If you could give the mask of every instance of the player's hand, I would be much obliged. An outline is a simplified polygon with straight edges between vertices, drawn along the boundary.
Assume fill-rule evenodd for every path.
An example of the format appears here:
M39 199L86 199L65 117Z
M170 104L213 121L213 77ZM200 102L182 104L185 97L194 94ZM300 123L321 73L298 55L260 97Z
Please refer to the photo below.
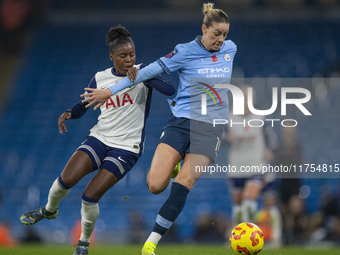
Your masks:
M67 132L66 126L65 125L65 121L70 119L71 117L71 113L69 112L64 112L58 119L58 123L59 133L62 134L63 132Z
M95 105L94 110L98 109L101 106L105 103L108 98L112 96L112 94L110 90L108 88L103 90L104 89L98 89L88 88L83 89L86 91L85 93L80 95L80 97L83 97L86 98L82 100L82 103L86 103L89 102L86 106L86 108L90 108L91 106Z
M135 82L137 78L138 69L135 67L133 67L129 69L127 73L127 75L131 82Z

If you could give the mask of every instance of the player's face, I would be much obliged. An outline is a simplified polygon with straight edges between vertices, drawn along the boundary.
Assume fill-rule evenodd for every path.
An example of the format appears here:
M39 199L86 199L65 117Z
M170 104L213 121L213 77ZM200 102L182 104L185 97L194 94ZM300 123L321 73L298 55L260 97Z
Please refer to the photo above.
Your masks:
M221 23L213 22L211 26L210 27L206 27L206 25L202 24L202 30L203 34L202 41L203 45L210 51L217 51L222 47L223 43L226 38L229 31L229 23Z
M135 47L133 42L129 42L131 43L124 44L117 47L114 51L110 53L110 58L113 62L114 64L115 70L118 74L122 74L126 75L129 69L133 67L135 63L136 59Z

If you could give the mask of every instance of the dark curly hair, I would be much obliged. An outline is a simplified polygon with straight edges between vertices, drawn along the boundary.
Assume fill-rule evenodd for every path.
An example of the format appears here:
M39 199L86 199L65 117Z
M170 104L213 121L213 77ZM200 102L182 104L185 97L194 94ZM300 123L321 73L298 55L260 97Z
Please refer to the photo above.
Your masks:
M113 52L117 47L117 46L131 42L132 42L131 35L129 31L124 27L120 25L117 26L113 27L112 26L109 30L106 36L106 43L108 46L110 50L110 52Z

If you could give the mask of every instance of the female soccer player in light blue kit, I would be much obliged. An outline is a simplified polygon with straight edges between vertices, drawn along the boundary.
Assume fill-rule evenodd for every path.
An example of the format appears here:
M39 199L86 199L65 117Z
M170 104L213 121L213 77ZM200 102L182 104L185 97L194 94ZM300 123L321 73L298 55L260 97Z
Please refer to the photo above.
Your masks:
M153 230L143 247L142 255L152 255L159 241L164 234L168 230L183 208L189 191L202 173L192 173L193 166L207 166L215 159L223 129L222 127L212 125L212 118L227 119L229 110L226 88L217 88L216 84L228 84L231 77L233 60L236 52L236 46L231 40L225 40L229 30L229 19L225 12L214 8L212 3L203 4L203 12L204 16L202 28L203 35L188 43L177 45L172 52L139 71L137 77L131 81L126 78L107 89L103 90L87 88L87 98L82 102L89 102L88 107L95 105L95 110L99 107L112 95L123 89L155 76L164 72L168 73L178 71L179 81L177 95L170 103L172 116L164 128L152 161L151 167L147 177L147 183L150 191L156 194L162 192L169 184L174 167L184 158L183 166L172 185L168 200L162 206L157 216L155 225ZM208 114L202 114L201 107L202 92L211 95L207 100ZM215 103L212 97L217 98Z

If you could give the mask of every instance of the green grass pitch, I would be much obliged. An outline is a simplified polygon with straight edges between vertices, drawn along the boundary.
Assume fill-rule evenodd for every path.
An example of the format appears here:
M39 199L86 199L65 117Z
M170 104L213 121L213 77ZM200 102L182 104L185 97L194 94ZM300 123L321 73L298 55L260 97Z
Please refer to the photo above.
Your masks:
M232 255L234 254L230 248L219 245L159 245L156 251L156 255ZM4 255L72 255L74 250L72 246L41 245L40 245L27 245L13 248L0 248L0 254ZM340 247L336 248L328 249L320 247L309 247L305 246L303 247L293 247L274 250L265 249L259 254L264 255L319 255L340 254ZM116 246L98 245L89 249L89 255L140 255L140 246L131 245L121 246Z

